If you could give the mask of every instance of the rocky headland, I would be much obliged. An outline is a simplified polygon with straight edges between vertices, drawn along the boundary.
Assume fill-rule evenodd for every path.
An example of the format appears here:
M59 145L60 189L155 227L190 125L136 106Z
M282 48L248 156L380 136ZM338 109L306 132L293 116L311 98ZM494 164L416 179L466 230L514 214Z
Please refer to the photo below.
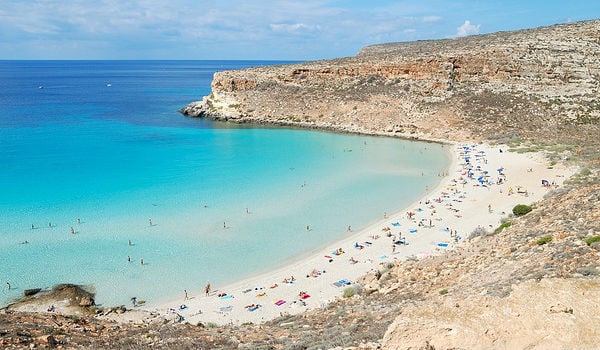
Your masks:
M381 134L423 139L504 141L514 139L560 139L566 134L581 144L597 134L600 117L600 105L598 101L600 69L600 21L589 21L521 31L500 33L455 39L376 45L364 48L354 57L278 66L219 72L214 75L211 94L183 109L184 114L242 123L263 123L373 134Z
M476 230L457 248L439 256L389 263L374 274L363 276L353 287L355 291L322 309L293 316L286 316L261 324L218 326L211 324L193 325L155 317L127 323L112 315L131 312L124 308L103 310L91 305L79 305L86 312L77 314L22 312L15 306L0 311L0 348L30 348L43 347L117 349L157 348L256 349L469 349L558 348L595 349L600 343L598 324L600 317L600 101L600 20L526 30L445 40L367 46L355 57L215 73L210 96L181 110L187 115L231 122L288 126L431 140L507 143L514 152L544 151L550 168L560 161L580 167L580 171L563 186L532 206L533 211L521 216L508 215L501 226Z

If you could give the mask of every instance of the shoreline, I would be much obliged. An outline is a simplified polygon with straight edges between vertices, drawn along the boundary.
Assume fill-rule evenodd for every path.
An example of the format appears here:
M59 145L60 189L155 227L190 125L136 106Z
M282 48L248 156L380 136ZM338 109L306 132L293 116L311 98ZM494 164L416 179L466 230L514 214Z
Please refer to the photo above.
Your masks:
M448 145L457 143L446 138L434 137L430 134L421 132L401 132L397 130L366 129L363 127L356 125L349 126L342 124L327 123L311 121L296 121L280 119L275 120L271 120L267 118L258 118L239 115L235 110L223 111L216 113L205 107L206 101L209 97L205 96L203 100L192 102L177 111L188 118L196 118L209 120L218 123L237 125L241 127L250 127L283 128L301 130L312 130L340 134L359 135L377 137L387 137L410 141ZM226 96L219 96L235 105L237 101L233 99L229 100ZM483 140L470 138L468 142L480 142ZM222 107L227 104L221 103Z
M185 300L183 296L158 305L145 305L135 309L146 311L139 313L127 313L120 316L130 321L143 321L145 312L190 323L239 324L250 322L261 323L287 314L292 315L324 307L335 299L343 297L344 290L355 285L356 280L365 275L376 271L388 264L411 258L420 258L435 254L440 254L460 243L458 239L451 237L449 231L456 231L463 240L474 230L480 227L489 231L499 226L501 219L507 217L515 204L531 204L540 200L549 189L541 186L541 179L546 179L558 186L575 171L559 165L548 168L542 153L520 154L499 150L507 146L471 145L469 151L473 156L472 166L486 168L490 178L496 178L496 169L505 168L505 182L499 185L493 183L483 187L476 179L465 176L465 163L461 161L461 143L447 144L451 158L446 176L442 177L436 186L410 205L396 211L341 240L287 262L282 266L212 290L208 297L203 290L187 290L189 299ZM402 235L409 244L392 246L392 239L386 235L386 227L392 236ZM345 252L337 257L332 253L340 248ZM414 216L410 220L405 213L414 211ZM294 276L295 281L285 283ZM362 246L359 250L354 244Z

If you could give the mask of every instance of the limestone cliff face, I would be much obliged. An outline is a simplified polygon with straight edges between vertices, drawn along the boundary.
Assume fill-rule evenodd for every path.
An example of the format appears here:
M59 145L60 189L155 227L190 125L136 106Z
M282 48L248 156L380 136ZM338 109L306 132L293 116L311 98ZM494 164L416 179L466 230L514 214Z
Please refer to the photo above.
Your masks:
M201 101L190 105L182 111L189 115L239 122L267 123L432 139L464 139L549 138L565 133L583 143L590 134L597 136L600 122L600 20L595 20L520 31L490 34L457 39L376 45L365 47L355 57L216 73L212 85L212 93Z

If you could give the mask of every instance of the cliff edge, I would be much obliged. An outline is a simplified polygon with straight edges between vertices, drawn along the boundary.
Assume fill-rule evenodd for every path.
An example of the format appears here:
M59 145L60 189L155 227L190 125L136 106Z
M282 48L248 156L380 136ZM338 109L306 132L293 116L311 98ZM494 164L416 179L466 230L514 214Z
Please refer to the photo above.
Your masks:
M236 122L265 123L363 133L392 135L413 138L449 140L488 140L504 142L511 139L554 139L567 137L575 142L586 143L599 134L600 102L597 98L600 91L600 19L513 32L505 32L454 39L376 45L365 47L354 57L215 73L210 96L181 110L186 115Z

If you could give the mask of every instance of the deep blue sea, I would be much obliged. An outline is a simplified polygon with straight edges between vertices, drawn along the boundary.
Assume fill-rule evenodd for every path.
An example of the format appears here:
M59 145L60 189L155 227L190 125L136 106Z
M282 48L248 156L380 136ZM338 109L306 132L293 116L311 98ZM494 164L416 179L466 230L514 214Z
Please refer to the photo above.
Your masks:
M408 204L440 180L438 176L450 163L442 145L378 137L355 136L303 130L239 126L188 118L176 111L210 93L210 82L215 71L284 63L265 61L0 61L0 250L0 306L21 295L26 288L48 288L58 283L78 283L94 287L98 304L125 305L133 295L152 303L182 295L183 290L199 291L208 280L215 286L269 270L344 237L349 224L356 230Z

